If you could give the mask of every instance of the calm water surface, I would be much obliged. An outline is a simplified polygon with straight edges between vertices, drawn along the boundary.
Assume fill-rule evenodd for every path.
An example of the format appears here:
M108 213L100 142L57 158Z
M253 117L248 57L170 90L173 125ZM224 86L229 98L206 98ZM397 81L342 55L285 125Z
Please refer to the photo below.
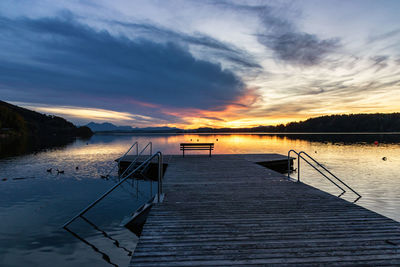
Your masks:
M102 202L86 214L87 221L80 219L71 224L69 233L60 226L114 184L116 173L109 180L101 179L100 175L105 174L115 164L113 160L125 152L133 142L137 141L143 146L150 140L153 144L153 151L159 150L166 154L180 154L179 142L214 142L216 154L249 153L278 153L286 155L289 149L303 150L310 154L364 196L356 203L400 222L400 174L397 168L400 164L400 135L303 135L277 136L265 134L186 134L184 135L96 135L87 141L78 140L64 148L40 152L36 154L0 159L0 266L126 266L137 240L134 234L120 226L122 220L155 194L156 184L144 181L138 181L131 185L127 184L111 194ZM312 169L302 164L302 181L336 195L340 193L334 186L320 176ZM48 173L49 168L64 170L65 174ZM347 192L343 197L352 202L356 197ZM206 153L194 151L189 153Z

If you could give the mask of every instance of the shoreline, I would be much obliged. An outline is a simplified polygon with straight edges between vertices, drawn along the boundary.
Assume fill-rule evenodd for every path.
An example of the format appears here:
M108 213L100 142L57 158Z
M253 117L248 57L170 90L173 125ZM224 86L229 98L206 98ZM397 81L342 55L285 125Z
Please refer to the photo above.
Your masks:
M102 131L100 132L94 132L94 135L158 135L174 135L197 134L218 134L222 135L239 134L266 135L400 135L400 132L112 132Z

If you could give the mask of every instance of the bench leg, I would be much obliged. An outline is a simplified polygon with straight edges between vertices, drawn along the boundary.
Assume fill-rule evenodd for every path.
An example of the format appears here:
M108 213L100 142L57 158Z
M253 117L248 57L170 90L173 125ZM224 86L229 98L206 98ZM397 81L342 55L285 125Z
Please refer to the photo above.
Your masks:
M185 154L184 155L184 147L182 151L183 151L183 158Z
M211 149L210 147L209 153L209 157L211 157Z

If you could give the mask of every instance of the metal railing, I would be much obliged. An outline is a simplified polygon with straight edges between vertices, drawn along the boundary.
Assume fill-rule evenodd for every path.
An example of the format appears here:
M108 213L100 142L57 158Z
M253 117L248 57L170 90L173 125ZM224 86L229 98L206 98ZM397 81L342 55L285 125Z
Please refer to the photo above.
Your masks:
M158 151L147 159L147 160L142 163L127 175L120 181L112 187L106 192L101 196L85 208L75 216L63 225L63 228L65 228L75 220L79 217L83 215L92 208L98 203L112 192L129 178L133 174L138 171L156 157L158 158L158 196L157 194L158 203L160 202L162 191L162 187L163 165L163 159L162 152Z
M102 178L106 178L109 177L112 172L115 168L117 165L118 167L120 163L127 155L132 149L135 145L136 147L136 156L138 156L138 150L139 150L138 146L138 142L136 142L138 141L134 142L130 148L126 151L124 155L117 160L117 164L113 166L110 170L106 176L102 175Z
M137 163L138 160L143 153L148 147L149 149L149 154L151 157L152 153L152 142L149 142L137 155L136 157L123 172L123 173L119 175L119 178L124 176L124 174L130 170L132 166ZM118 160L118 166L119 164L120 160L119 162Z
M342 187L345 187L351 191L359 197L354 201L354 202L358 201L361 197L361 195L354 190L325 167L312 157L310 155L303 151L297 152L294 150L289 150L288 153L288 177L289 181L291 179L290 174L291 169L290 168L290 156L291 152L292 152L297 155L297 181L300 182L300 177L301 179L300 172L300 159L304 160L309 165L318 172L324 177L340 189L342 190L342 194L340 196L344 194L347 191ZM333 179L330 178L324 173L315 166L316 165L324 170L330 175L331 175ZM339 182L342 186L338 185ZM336 182L333 180L335 178ZM312 162L308 161L311 160Z

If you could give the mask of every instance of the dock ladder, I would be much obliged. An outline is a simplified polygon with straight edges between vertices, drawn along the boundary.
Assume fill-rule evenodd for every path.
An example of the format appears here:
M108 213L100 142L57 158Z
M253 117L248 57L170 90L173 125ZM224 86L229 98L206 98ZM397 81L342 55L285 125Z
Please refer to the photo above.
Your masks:
M125 174L130 171L133 166L137 166L138 165L138 161L140 157L148 148L149 150L149 156L153 155L152 154L152 142L149 142L136 156L133 160L128 166L122 173L123 174L118 175L118 178L124 177ZM150 162L147 165L142 167L142 172L149 166ZM118 159L118 165L124 157L124 155L122 158Z
M108 178L112 172L115 168L117 166L119 166L120 162L125 158L132 149L134 147L136 147L136 155L137 157L139 153L138 150L139 150L138 146L138 142L137 141L133 143L131 147L127 150L123 156L119 158L116 165L114 165L106 175L101 175L102 178Z
M315 170L341 190L342 190L342 192L339 196L339 197L343 195L346 191L344 188L346 188L353 192L353 193L357 195L357 198L352 202L354 203L358 201L362 196L354 190L330 171L324 166L308 154L306 152L302 151L298 152L292 149L288 151L288 179L291 180L290 173L291 169L291 165L290 164L291 160L290 154L293 153L297 155L297 182L300 182L301 175L300 168L300 162L301 158L303 160ZM320 169L316 168L319 167L323 169L327 174L323 173ZM329 174L331 177L330 179L328 176Z
M158 161L158 185L157 202L159 203L161 199L162 191L163 164L163 157L162 153L159 151L154 154L150 156L143 162L133 170L129 172L126 176L122 177L121 180L102 195L85 208L71 219L63 225L63 228L65 228L79 217L83 216L84 214L92 208L98 203L112 192L122 184L134 174L138 172L143 171L150 163L153 159L157 157Z

